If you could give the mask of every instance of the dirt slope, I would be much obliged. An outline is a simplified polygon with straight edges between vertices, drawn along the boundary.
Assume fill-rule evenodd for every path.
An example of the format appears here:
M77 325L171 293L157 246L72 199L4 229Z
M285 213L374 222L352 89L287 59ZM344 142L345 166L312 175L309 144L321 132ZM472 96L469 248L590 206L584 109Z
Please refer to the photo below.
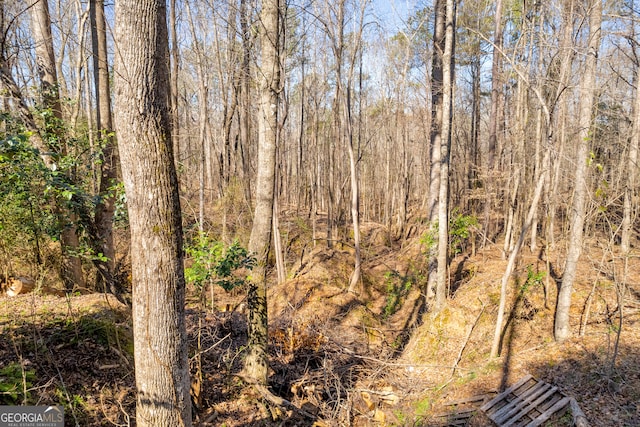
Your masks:
M305 412L269 406L237 377L246 340L244 315L241 311L242 292L228 294L216 289L215 300L218 307L239 307L235 310L201 313L190 306L187 316L194 378L198 371L197 354L201 355L202 383L194 397L197 425L223 426L368 425L435 425L445 402L501 389L527 373L559 386L563 392L576 398L594 426L640 426L640 281L637 268L624 268L624 264L591 243L585 251L573 299L572 328L576 336L562 347L552 342L553 308L562 254L524 254L512 281L500 359L488 360L498 302L500 278L506 264L497 247L454 259L451 269L451 297L442 311L435 316L423 300L424 256L417 236L402 245L389 246L380 226L367 225L365 235L363 283L357 294L345 293L352 266L352 249L345 245L330 250L320 245L290 257L288 281L269 288L269 308L271 351L271 390ZM102 295L63 297L28 294L12 298L0 297L0 370L3 404L50 402L65 404L69 426L135 425L135 402L130 319L127 308ZM623 320L619 343L615 346L619 324L618 296L623 296ZM549 425L568 425L566 416ZM488 421L477 417L473 425L488 425ZM546 271L548 261L554 277L539 274Z

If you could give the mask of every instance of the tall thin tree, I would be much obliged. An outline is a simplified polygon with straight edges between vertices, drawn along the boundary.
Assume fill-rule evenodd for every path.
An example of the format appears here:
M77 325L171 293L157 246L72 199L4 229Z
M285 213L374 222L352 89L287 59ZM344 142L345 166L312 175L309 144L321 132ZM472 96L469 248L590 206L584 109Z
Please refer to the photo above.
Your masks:
M443 104L443 56L445 48L445 35L446 5L445 0L437 0L435 4L434 17L433 53L431 71L431 103L430 154L429 184L427 204L427 218L429 219L430 233L434 237L438 235L438 200L440 192L440 187L442 156L442 142ZM434 296L437 279L437 265L438 249L435 237L428 252L427 296L431 298Z
M98 154L100 168L99 199L95 209L95 219L97 235L103 254L107 259L105 266L107 273L100 276L105 283L107 290L116 294L121 293L114 282L115 255L115 248L113 234L113 221L115 210L115 195L113 189L117 179L118 159L112 121L110 80L109 71L107 45L107 35L103 0L91 0L89 6L91 27L93 62L93 71L96 105L96 119L99 145Z
M495 160L498 142L499 118L501 115L500 108L502 104L500 99L501 91L501 73L503 40L502 17L502 12L503 4L502 0L497 0L495 4L493 44L493 49L491 75L491 99L489 119L487 156L485 172L486 176L485 178L488 189L484 208L485 212L484 225L486 235L491 235L490 229L490 216L492 208L494 187L491 175L495 165Z
M640 64L636 64L635 82L636 86L633 113L632 133L630 142L627 169L628 179L624 187L623 212L623 217L621 227L621 248L624 253L628 254L631 248L631 238L633 227L638 210L637 204L632 203L637 200L638 160L638 152L640 148ZM630 40L634 43L636 39L635 28L635 23L630 20L631 32Z
M170 0L169 8L169 12L170 46L170 70L171 76L170 80L171 86L171 93L170 98L172 125L174 152L174 160L178 169L180 161L180 118L178 104L178 83L179 61L178 37L177 36L178 29L176 13L176 0Z
M59 88L48 1L44 0L38 0L32 5L31 12L32 34L34 39L36 59L40 83L40 94L43 107L51 111L52 121L46 125L57 141L57 147L46 147L50 150L56 151L58 157L66 156L66 146L63 115L59 92ZM66 290L72 290L75 286L84 287L84 282L81 259L77 256L79 244L76 221L76 215L62 208L63 199L59 198L56 208L60 229L60 241L62 249L62 276ZM69 175L66 179L73 179Z
M438 202L438 247L436 293L435 308L439 309L443 307L446 297L448 261L448 225L449 221L448 208L449 176L449 168L452 126L454 73L455 25L455 11L456 5L455 0L446 0L445 25L445 36L444 49L442 53L442 69L443 73L442 88L442 124L440 141L441 145L440 156L440 176Z
M587 183L587 164L591 137L592 115L596 92L596 70L598 53L601 41L602 0L591 0L586 3L588 8L589 32L584 71L581 76L579 112L579 128L577 136L577 148L575 158L574 195L571 214L569 245L562 281L558 294L555 319L554 335L557 342L563 342L570 336L569 313L571 302L571 296L576 275L577 265L582 250L588 188Z
M263 0L260 15L260 30L261 62L259 70L258 153L258 160L256 190L256 201L253 224L249 244L249 250L256 258L256 267L253 273L253 279L249 285L247 306L248 310L248 344L249 352L245 361L244 376L253 382L262 385L267 384L268 366L267 346L268 342L266 285L268 256L271 244L274 199L278 116L278 100L280 89L280 61L279 57L280 45L280 0Z

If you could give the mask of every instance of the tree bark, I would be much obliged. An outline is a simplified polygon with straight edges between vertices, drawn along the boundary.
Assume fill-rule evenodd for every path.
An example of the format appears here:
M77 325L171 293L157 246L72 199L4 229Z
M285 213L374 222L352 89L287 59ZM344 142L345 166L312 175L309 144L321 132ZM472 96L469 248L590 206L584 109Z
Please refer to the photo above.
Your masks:
M174 163L169 102L168 38L166 19L166 5L164 0L118 0L115 12L117 18L115 38L118 49L115 66L115 119L130 222L132 265L134 347L136 384L138 394L136 422L138 426L191 426L190 384L184 310L185 296L181 218L177 176Z
M262 61L259 74L260 78L259 87L260 94L258 124L258 160L256 190L256 202L253 225L249 243L249 250L256 258L256 265L248 292L248 353L245 363L243 375L255 384L266 385L268 373L268 359L267 348L268 344L266 286L267 265L272 235L275 177L278 118L278 103L280 79L280 63L279 59L280 41L280 0L264 0L260 16L261 44Z
M440 188L442 157L442 142L443 104L443 55L445 47L445 35L446 5L445 0L437 0L435 4L435 18L433 43L434 49L432 61L432 94L432 99L430 141L430 155L429 188L427 207L427 216L429 220L430 234L438 235L438 204ZM437 265L438 249L435 243L428 251L427 297L432 298L435 294L435 288L437 281Z
M48 143L43 144L53 151L57 151L60 156L66 156L66 145L62 109L58 89L58 79L56 69L56 65L48 4L47 0L36 0L31 9L32 34L35 42L36 61L40 80L40 91L43 107L52 110L53 121L47 125L51 130L57 140L57 147L48 147ZM60 241L62 253L62 277L66 290L71 291L75 286L84 287L84 280L81 260L76 254L79 247L76 222L77 218L73 212L66 212L63 208L64 201L62 197L58 197L56 207L60 230ZM55 167L52 163L51 168Z
M587 185L587 164L591 134L592 114L595 98L596 71L598 51L600 47L602 12L602 0L592 0L589 4L589 39L584 72L581 77L580 90L579 119L579 131L577 137L577 147L575 159L574 196L571 215L569 243L569 247L562 280L557 300L554 334L556 341L562 343L570 336L569 314L571 303L571 295L576 274L578 261L581 253L583 240L583 231L586 211Z
M486 196L484 207L484 229L485 235L490 237L493 231L491 220L491 214L493 207L494 195L495 189L493 173L495 165L495 160L498 142L499 119L502 115L500 110L501 102L500 98L501 92L502 80L501 76L503 39L502 18L502 0L497 0L495 4L494 27L493 53L491 73L491 98L488 129L488 143L486 164L484 180L485 180Z
M94 81L97 110L97 120L98 140L100 144L99 154L100 168L99 201L95 208L95 222L99 244L102 249L102 253L107 259L105 266L109 274L106 278L101 276L107 290L115 294L121 293L114 281L115 255L113 232L113 220L115 209L115 195L112 189L117 179L118 157L113 130L111 106L111 94L109 77L106 29L103 0L91 0L89 4L91 25Z
M499 112L501 81L501 60L502 56L501 52L503 45L502 20L502 0L497 0L495 3L493 53L491 75L491 99L489 119L489 142L487 154L487 170L491 171L495 164L495 158L497 146L498 122Z
M180 155L180 118L178 104L179 97L178 91L179 53L177 42L177 31L176 6L176 0L170 0L169 21L171 36L170 59L171 67L170 72L171 76L170 80L171 86L170 98L171 102L171 122L172 128L174 156L174 160L176 164L176 169L178 169L181 160Z
M623 217L621 229L621 248L624 254L628 254L631 248L631 237L635 218L637 214L637 190L636 186L638 171L638 154L640 143L640 67L637 67L636 74L636 86L632 131L629 150L629 156L627 166L627 171L628 179L624 188L623 213Z
M438 252L435 309L440 310L444 305L446 298L448 262L448 226L449 222L448 207L449 177L449 167L452 127L453 103L452 103L454 79L455 19L455 0L447 0L445 6L446 10L445 21L445 37L444 50L442 56L443 77L442 86L442 124L440 141L441 146L440 176L438 202Z

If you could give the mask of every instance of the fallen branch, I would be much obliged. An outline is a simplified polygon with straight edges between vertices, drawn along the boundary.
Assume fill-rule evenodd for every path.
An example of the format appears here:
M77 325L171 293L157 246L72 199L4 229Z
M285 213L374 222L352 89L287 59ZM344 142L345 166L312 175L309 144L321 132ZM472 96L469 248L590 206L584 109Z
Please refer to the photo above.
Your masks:
M451 377L453 377L460 361L461 361L462 356L465 349L468 344L473 331L477 325L485 309L484 303L479 313L467 334L464 342L459 352L456 360L452 369Z
M369 356L361 355L346 347L340 347L340 344L329 338L325 337L329 341L339 347L335 351L344 353L354 358L370 362L376 363L383 366L390 367L394 367L407 368L410 372L414 369L453 369L455 366L431 364L416 364L397 362L392 362ZM472 370L465 368L456 368L460 370Z
M214 349L232 335L229 332L228 334L212 345L206 349L199 352L192 356L190 360L194 360L196 357L206 353Z
M259 384L252 384L255 390L266 400L272 404L283 408L292 410L297 413L311 420L323 422L319 417L308 412L303 409L299 408L291 402L283 398L272 393L266 386Z

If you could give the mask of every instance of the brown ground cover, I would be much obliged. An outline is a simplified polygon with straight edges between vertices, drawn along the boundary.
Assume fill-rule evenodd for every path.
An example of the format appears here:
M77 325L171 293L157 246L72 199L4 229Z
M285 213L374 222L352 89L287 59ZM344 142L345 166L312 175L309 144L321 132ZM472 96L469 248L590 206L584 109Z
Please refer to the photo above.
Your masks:
M270 405L237 377L246 340L241 290L230 294L216 289L214 299L217 310L198 311L192 294L187 315L193 373L202 372L202 384L194 394L196 425L226 426L385 425L436 425L447 402L499 390L527 373L553 384L578 401L593 426L640 426L640 281L636 258L621 260L591 241L585 250L575 288L571 320L574 337L563 346L553 343L553 307L562 261L561 252L535 253L524 251L511 284L500 359L488 360L499 295L499 283L506 264L496 246L454 258L451 268L451 297L442 311L434 315L423 302L424 258L417 234L402 245L389 245L381 226L365 224L363 284L356 296L345 292L352 264L352 248L339 245L330 250L309 244L289 253L288 280L269 289L271 356L271 391L300 409ZM68 425L93 426L135 425L135 402L131 328L128 309L112 298L97 294L64 297L32 293L10 298L0 296L0 379L2 404L64 403ZM554 419L549 425L570 425L566 416ZM471 425L491 425L479 413ZM542 274L550 265L552 275Z

